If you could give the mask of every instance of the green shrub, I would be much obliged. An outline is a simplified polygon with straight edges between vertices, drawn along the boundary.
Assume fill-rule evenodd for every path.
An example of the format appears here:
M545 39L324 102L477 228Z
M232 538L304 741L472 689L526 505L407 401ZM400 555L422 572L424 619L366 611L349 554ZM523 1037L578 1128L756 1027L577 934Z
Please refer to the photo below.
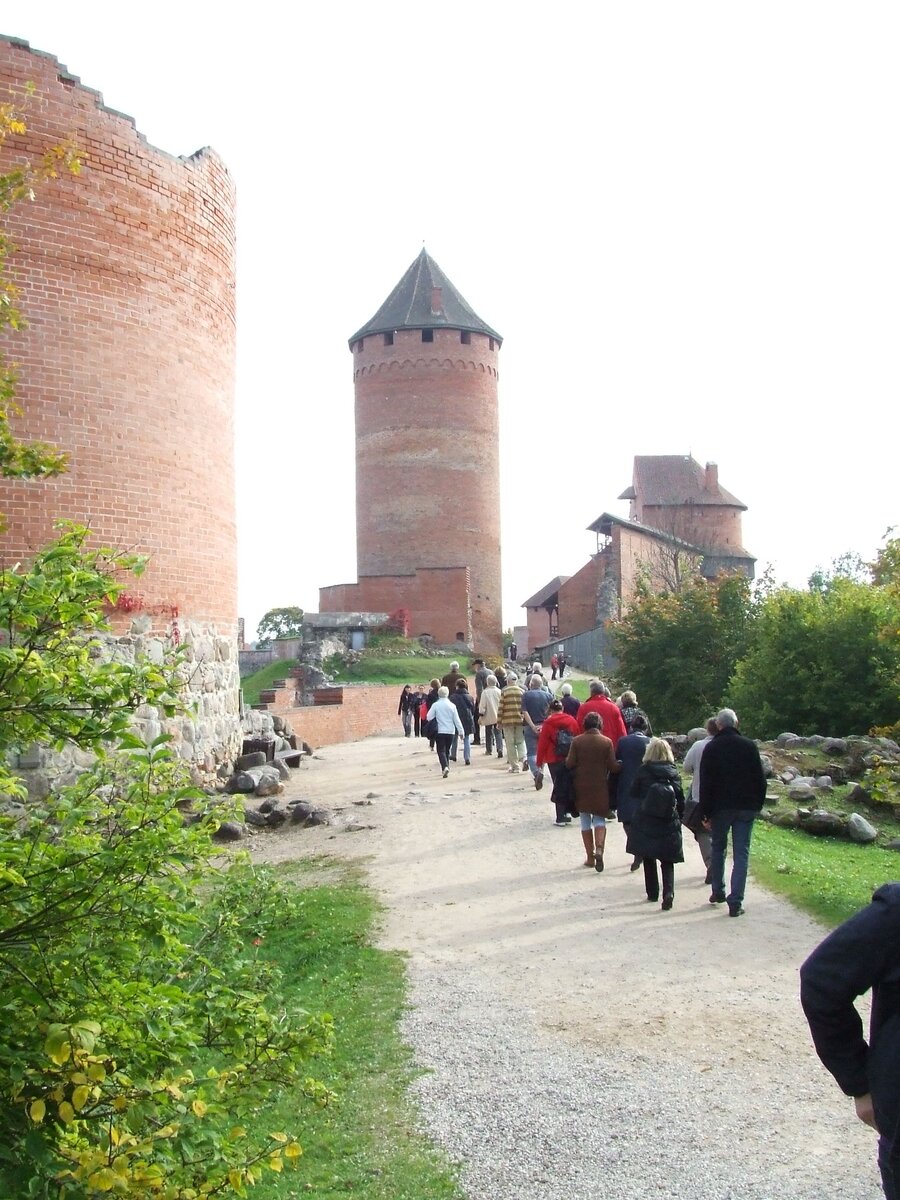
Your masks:
M5 818L0 846L0 985L3 1019L0 1035L0 1182L2 1194L42 1197L85 1197L113 1193L183 1200L210 1194L241 1194L268 1169L278 1171L301 1154L294 1136L261 1127L255 1117L277 1090L302 1083L309 1057L329 1050L332 1020L284 1005L278 968L260 959L255 946L275 920L291 920L293 895L241 861L225 872L212 866L211 831L226 812L186 825L183 809L198 799L163 745L99 766L28 814L18 826ZM327 1090L310 1078L303 1086L312 1103L327 1101Z

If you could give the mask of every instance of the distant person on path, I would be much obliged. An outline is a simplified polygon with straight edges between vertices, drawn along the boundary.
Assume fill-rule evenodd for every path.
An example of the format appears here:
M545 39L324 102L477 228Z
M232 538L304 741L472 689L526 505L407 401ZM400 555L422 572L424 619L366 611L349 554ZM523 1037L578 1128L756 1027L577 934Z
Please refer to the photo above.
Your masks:
M460 679L457 684L456 691L449 698L457 709L463 731L463 752L465 765L471 765L471 745L470 740L475 727L475 710L473 698L468 692L467 685L465 679ZM450 756L452 761L457 761L458 751L458 736L454 736L451 747Z
M415 694L412 689L411 685L406 684L403 688L400 697L398 708L398 713L401 717L404 733L407 738L411 737L414 711Z
M645 711L638 706L636 694L630 690L625 690L615 703L620 710L627 732L632 732L632 722L635 716L639 715L645 720L645 728L652 734L651 724Z
M462 675L459 669L459 663L455 661L450 663L450 668L448 672L440 681L441 685L448 688L448 694L451 695L455 692L458 681L461 679L465 680L465 676Z
M521 764L521 770L527 770L528 764L525 755L525 744L523 730L522 704L523 690L518 686L517 677L514 672L509 672L507 679L507 686L502 690L499 708L499 720L506 745L506 750L509 773L518 772Z
M543 769L537 763L537 747L541 726L548 713L552 697L544 689L542 676L533 674L529 682L528 689L522 697L523 731L527 762L532 774L536 791L543 787Z
M681 827L681 819L684 809L684 797L680 778L669 743L661 738L652 738L646 749L643 762L634 778L630 791L635 803L626 844L627 852L642 859L647 899L652 902L658 901L660 893L660 874L662 881L662 911L670 911L674 902L674 864L684 861Z
M856 1117L879 1132L878 1160L886 1200L900 1200L900 882L884 884L875 891L870 904L829 934L800 968L800 998L819 1058L846 1095L854 1098ZM853 1002L871 988L872 999L868 1046L864 1040L862 1022Z
M611 740L602 733L602 719L596 711L587 713L584 723L584 732L573 740L565 764L574 774L576 803L580 816L581 829L586 852L589 844L585 834L593 834L594 867L598 873L604 870L604 851L606 836L606 820L610 813L608 783L609 776L620 771Z
M413 698L414 702L413 707L413 719L414 737L419 738L422 734L422 706L425 701L426 691L424 685L417 685L414 691Z
M580 708L580 702L572 693L572 688L571 684L565 683L560 687L559 694L562 701L563 709L568 715L572 716L577 720L578 713Z
M551 671L551 680L556 680L559 666L559 660L558 656L555 652L551 657L550 661Z
M496 674L489 674L486 681L486 685L482 693L479 708L479 713L485 734L484 742L486 755L490 757L492 750L492 744L495 744L497 757L503 758L503 737L501 727L499 723L499 709L502 693L498 686Z
M475 690L475 721L473 745L481 745L480 726L480 700L490 672L485 665L483 659L478 658L473 661Z
M515 662L517 659L518 649L516 643L512 642L509 647L509 657L510 661Z
M426 717L423 723L423 734L428 737L430 750L434 752L436 745L436 729L434 723L430 717L430 709L439 697L438 694L440 683L438 679L435 678L430 681L430 687L425 697L426 711Z
M716 716L717 733L704 749L700 762L699 775L700 788L699 811L711 833L711 904L727 903L730 917L742 916L753 823L762 808L766 791L766 783L759 751L754 742L738 733L738 718L733 710L724 708ZM728 833L731 832L733 863L729 892L726 896L724 877Z
M700 791L699 767L704 751L718 730L715 717L706 721L707 737L694 742L688 749L682 764L685 773L692 776L689 795L686 801L683 819L683 824L693 835L698 844L706 870L706 884L712 884L711 835L701 822L699 803Z
M559 651L558 656L559 677L560 681L564 678L565 668L567 664L567 660L565 654Z
M456 707L448 698L448 689L442 685L438 690L438 697L429 709L428 717L434 724L438 758L443 777L447 778L449 774L450 748L455 734L462 735L464 731Z
M614 750L620 737L624 737L627 733L620 710L608 696L605 684L601 681L591 681L589 689L590 697L580 705L577 717L579 727L585 729L585 717L591 712L596 712L601 716L604 733L612 743Z
M643 717L637 716L635 720L632 732L619 740L616 747L616 755L622 767L617 782L617 817L622 824L627 838L633 819L637 803L636 799L631 793L632 784L642 763L650 740ZM640 868L642 861L641 855L635 854L629 869L633 872Z
M548 713L540 728L536 753L537 768L542 771L543 765L547 764L553 785L551 800L555 806L555 825L562 826L571 823L570 800L574 795L573 780L565 763L568 752L560 754L559 735L561 731L572 740L580 734L574 718L565 713L560 700L554 699L550 704ZM590 830L583 837L588 858L586 865L593 865L593 846Z

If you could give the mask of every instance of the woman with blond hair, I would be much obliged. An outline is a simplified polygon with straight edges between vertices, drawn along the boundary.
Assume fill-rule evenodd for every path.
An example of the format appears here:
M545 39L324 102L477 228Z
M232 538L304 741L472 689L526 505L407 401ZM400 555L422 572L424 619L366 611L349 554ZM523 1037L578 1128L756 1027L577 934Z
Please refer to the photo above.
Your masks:
M680 778L669 743L655 736L648 743L642 763L631 785L630 794L635 803L626 843L627 852L643 859L644 877L648 900L655 903L660 897L660 873L662 877L662 911L672 909L674 898L674 863L684 861L681 826L685 802Z

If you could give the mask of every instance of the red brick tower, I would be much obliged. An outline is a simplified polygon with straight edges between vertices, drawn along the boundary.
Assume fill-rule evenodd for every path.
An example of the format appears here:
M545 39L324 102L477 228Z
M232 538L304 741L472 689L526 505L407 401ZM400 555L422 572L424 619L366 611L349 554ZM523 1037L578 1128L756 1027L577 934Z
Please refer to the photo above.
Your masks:
M355 589L322 589L323 608L410 609L412 635L428 632L442 642L461 640L481 651L499 651L502 633L499 509L498 359L502 337L480 319L424 248L373 318L349 339L354 361L356 435L358 584Z
M28 558L52 537L54 521L64 518L89 525L97 542L147 554L150 565L111 619L124 642L152 638L185 643L198 687L196 727L183 755L198 760L222 754L238 735L236 650L237 616L233 449L233 397L235 336L234 187L218 155L206 149L181 159L150 146L128 117L105 107L99 93L83 86L58 60L17 39L0 37L0 93L21 97L28 133L6 141L0 170L28 160L39 162L45 149L71 138L84 163L80 176L66 174L41 186L34 202L18 204L5 221L15 248L9 260L29 327L4 338L4 353L18 366L21 415L12 422L18 436L49 442L70 454L69 471L53 480L0 480L0 509L9 523L0 537L0 556L6 563Z

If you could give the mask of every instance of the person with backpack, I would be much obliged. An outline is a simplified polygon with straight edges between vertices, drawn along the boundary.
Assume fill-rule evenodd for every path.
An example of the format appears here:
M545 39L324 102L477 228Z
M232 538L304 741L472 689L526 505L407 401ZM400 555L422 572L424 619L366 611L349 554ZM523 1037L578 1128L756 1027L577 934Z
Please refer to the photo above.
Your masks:
M542 771L544 763L547 764L553 786L551 801L555 806L556 815L555 826L563 826L571 823L571 811L574 807L574 793L571 777L565 763L572 740L579 735L578 725L574 718L564 712L562 702L556 698L550 703L549 711L540 728L536 752L537 770ZM585 866L594 866L593 846L590 830L583 838L587 858Z
M660 874L662 878L662 911L672 910L674 899L674 864L684 861L681 820L685 803L681 781L669 743L654 736L647 745L642 764L634 778L630 791L635 804L626 843L627 852L642 859L648 901L656 902L660 895Z
M603 871L606 834L606 820L611 815L608 780L610 775L617 775L620 769L611 740L602 733L602 718L598 712L587 712L584 721L584 732L573 740L565 764L574 774L576 805L579 813L583 840L587 852L591 833L593 837L594 868L598 873Z
M619 739L616 749L616 755L621 765L617 791L617 819L622 824L627 840L637 803L631 792L631 786L642 764L650 739L644 718L638 714L635 719L632 731L624 737ZM629 868L633 873L643 865L641 858L635 855Z

